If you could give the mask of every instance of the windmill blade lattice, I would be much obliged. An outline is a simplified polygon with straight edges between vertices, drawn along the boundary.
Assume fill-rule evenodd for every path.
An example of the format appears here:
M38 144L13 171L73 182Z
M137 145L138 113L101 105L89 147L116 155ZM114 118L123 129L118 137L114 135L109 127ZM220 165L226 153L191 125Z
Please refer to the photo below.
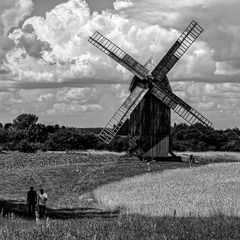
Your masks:
M203 31L203 29L198 23L193 20L184 31L177 40L167 53L162 59L156 67L151 73L154 78L160 81L162 81L162 80L169 71L183 55Z
M156 82L152 84L154 86L151 90L152 93L159 99L174 111L185 120L190 124L200 123L208 127L212 127L213 125L210 121L203 116L197 111L181 99L168 89L165 87L159 82Z
M141 79L145 79L149 73L149 70L142 65L129 55L116 45L113 43L108 39L98 32L96 31L89 39L88 41L115 60L116 61Z
M125 122L141 100L145 95L149 89L147 88L142 87L141 84L140 84L136 86L132 92L120 107L107 124L104 129L100 132L99 136L105 143L109 144Z
M213 127L212 123L184 101L175 95L172 91L166 75L169 71L183 55L198 37L203 30L196 21L192 21L159 63L151 72L147 67L142 65L116 45L108 39L98 32L96 32L90 37L88 41L131 72L135 75L131 83L130 88L131 93L104 128L101 132L99 136L105 143L110 143L122 126L126 120L130 117L131 137L129 141L129 152L141 157L150 159L156 158L168 157L169 150L170 124L170 108L190 124L200 123L208 127ZM145 94L150 90L150 94Z

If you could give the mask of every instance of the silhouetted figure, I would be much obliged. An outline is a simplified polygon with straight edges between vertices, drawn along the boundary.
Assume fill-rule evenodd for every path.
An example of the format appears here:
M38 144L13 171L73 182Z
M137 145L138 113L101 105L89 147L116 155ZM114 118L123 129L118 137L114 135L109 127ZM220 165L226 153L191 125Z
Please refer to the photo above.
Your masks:
M38 195L38 200L39 214L39 218L41 218L45 217L46 204L47 200L47 194L43 191L45 190L41 189L39 194Z
M194 163L195 161L194 162L194 157L191 153L190 158L190 163Z
M34 218L35 216L35 209L37 201L37 193L31 185L30 189L27 194L27 202L29 214L29 216Z

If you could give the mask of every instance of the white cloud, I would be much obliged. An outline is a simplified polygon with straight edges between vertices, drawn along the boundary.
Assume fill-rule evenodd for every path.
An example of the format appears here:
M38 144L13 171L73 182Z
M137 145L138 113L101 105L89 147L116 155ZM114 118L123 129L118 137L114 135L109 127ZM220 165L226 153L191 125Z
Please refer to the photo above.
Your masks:
M53 105L53 108L48 110L47 113L48 114L52 115L61 114L76 114L88 112L95 112L100 110L103 108L98 104L82 105L71 103L70 104L64 103L57 103Z
M8 38L7 34L13 27L17 27L20 21L22 21L25 17L29 15L33 7L33 4L31 0L7 0L9 1L0 0L0 72L2 72L2 62L7 52L14 47L14 43Z
M32 17L27 19L24 23L22 29L16 29L9 37L15 42L16 48L8 52L5 67L18 76L15 80L19 82L62 82L75 79L80 83L87 78L96 79L96 85L102 78L102 82L125 81L130 79L130 73L121 67L107 56L102 53L87 41L89 37L94 31L99 30L117 44L142 62L145 62L153 52L157 54L171 41L177 38L177 31L172 29L168 30L161 28L156 25L152 26L141 22L130 22L124 15L103 11L101 15L95 12L91 17L87 4L81 0L70 0L69 2L59 5L54 9L46 14L46 18L38 17ZM22 58L19 57L19 52L22 52ZM32 59L38 57L40 59Z
M104 11L100 14L94 12L91 17L88 5L83 0L72 0L59 5L46 14L46 18L38 17L31 17L26 20L22 29L15 30L10 36L19 47L25 47L26 55L16 63L15 56L19 50L11 50L7 56L5 67L18 75L17 81L40 82L63 82L76 79L79 83L87 78L96 79L96 85L102 78L101 82L126 81L131 77L128 71L118 65L93 46L86 40L96 30L100 31L114 42L143 63L152 55L158 61L170 47L189 22L190 16L185 7L192 12L196 10L196 17L206 30L200 37L200 41L194 44L191 48L168 75L175 80L186 78L199 79L203 78L210 79L216 78L221 74L228 74L239 73L238 55L239 39L239 28L232 23L233 19L229 14L223 14L223 19L220 23L214 19L218 14L220 6L225 7L225 2L200 0L196 1L173 1L168 2L152 0L116 1L115 6L129 6L122 9L121 13ZM165 21L159 21L159 16L168 12L171 19L167 25ZM213 13L213 19L206 18L205 11ZM156 10L158 18L153 21L151 16ZM27 27L33 28L32 32L25 32ZM36 56L43 59L35 60L31 58ZM141 11L145 5L146 11ZM170 16L172 12L176 17ZM233 0L229 4L235 4ZM224 46L222 41L227 42ZM213 36L213 31L217 34ZM231 41L226 41L227 37Z
M133 20L144 21L145 23L156 24L163 27L176 29L181 32L183 30L187 23L194 19L198 21L203 26L205 30L200 39L206 43L211 52L211 56L214 61L222 62L223 60L227 65L229 60L232 60L236 62L240 62L240 29L239 25L240 17L239 13L240 9L240 2L237 0L224 1L226 0L199 0L193 1L189 0L172 0L168 1L160 0L133 0L133 6L125 9L124 13L127 14L128 18Z
M223 119L232 116L232 124L236 123L235 119L239 118L239 97L240 57L240 34L239 19L240 3L236 0L225 1L221 0L131 0L117 0L114 4L115 10L104 11L100 14L95 12L91 15L88 5L82 0L71 0L57 6L46 14L46 18L34 16L26 19L21 28L15 30L7 37L0 39L0 52L5 60L3 68L11 73L4 75L5 80L0 78L2 84L0 91L12 91L1 95L4 102L11 98L15 101L2 105L2 111L10 108L20 112L25 110L32 111L37 111L42 114L74 114L81 112L101 112L114 111L120 103L128 95L127 86L119 83L128 83L131 77L130 73L88 42L88 38L95 30L99 31L143 64L152 55L157 62L161 59L190 21L194 18L206 29L196 42L168 74L171 85L176 93L197 109L205 114L214 122L214 118ZM5 32L17 25L31 10L32 6L30 1L26 1L23 6L23 1L11 0L9 6L4 8L9 12L0 23L0 31ZM14 16L14 4L19 4L21 11ZM97 84L112 83L116 85L104 87ZM23 88L27 89L36 88L31 95L29 90L13 90ZM10 21L11 17L13 18L11 28Z
M134 5L132 1L128 0L123 1L121 0L116 0L113 4L113 5L116 11L117 10L123 9L125 8L132 7Z
M2 0L0 2L0 18L1 23L0 25L4 27L1 30L3 35L7 35L8 31L13 27L18 27L19 22L23 20L26 16L30 15L31 12L33 8L33 4L32 0L10 0L6 1Z
M22 112L31 112L41 116L47 114L75 114L83 112L97 112L103 109L99 103L102 96L101 91L97 92L96 88L94 87L92 88L73 88L53 89L23 90L8 92L0 92L0 97L1 105L0 112L11 112L14 110L14 114L19 114Z
M207 112L208 111L214 111L218 112L220 109L224 109L233 110L239 108L240 104L240 85L236 83L225 83L215 84L207 83L185 82L175 82L172 84L172 88L175 93L180 96L187 102L201 112L203 111ZM230 116L225 115L225 118Z

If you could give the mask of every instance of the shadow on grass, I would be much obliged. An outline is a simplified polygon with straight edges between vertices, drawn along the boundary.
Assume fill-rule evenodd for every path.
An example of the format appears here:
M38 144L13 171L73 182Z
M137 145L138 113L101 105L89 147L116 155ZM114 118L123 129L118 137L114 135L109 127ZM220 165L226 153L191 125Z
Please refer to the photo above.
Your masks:
M102 211L101 209L93 208L75 208L71 209L67 208L55 209L47 208L46 211L46 216L55 219L63 219L84 218L93 218L97 217L102 218L111 218L116 217L120 214L119 210L115 211ZM4 200L0 199L0 213L4 216L13 213L14 215L26 218L29 218L28 209L26 204L12 200Z

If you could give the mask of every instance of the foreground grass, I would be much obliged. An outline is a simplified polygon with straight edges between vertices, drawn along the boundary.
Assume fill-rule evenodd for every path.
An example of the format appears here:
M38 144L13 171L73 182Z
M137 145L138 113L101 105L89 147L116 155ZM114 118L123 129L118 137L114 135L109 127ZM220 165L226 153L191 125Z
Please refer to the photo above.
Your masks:
M121 207L125 207L127 212L156 216L170 215L185 216L191 214L198 216L209 216L219 212L226 215L234 216L240 216L240 163L236 162L234 163L226 163L210 164L196 168L176 169L167 170L161 173L149 173L131 178L125 179L119 182L110 184L100 187L94 191L95 198L101 203L103 208L110 209L115 209Z
M108 240L119 239L158 240L175 239L214 240L212 239L221 240L234 240L240 239L240 218L228 217L222 215L218 215L208 218L198 218L190 217L186 218L172 217L153 218L135 215L121 215L117 218L111 219L105 219L97 218L93 219L61 220L50 220L47 222L43 222L37 225L35 221L31 221L18 218L0 218L0 240L10 240L14 239L23 240L34 239L38 240L46 239L50 240L73 239L87 239Z

